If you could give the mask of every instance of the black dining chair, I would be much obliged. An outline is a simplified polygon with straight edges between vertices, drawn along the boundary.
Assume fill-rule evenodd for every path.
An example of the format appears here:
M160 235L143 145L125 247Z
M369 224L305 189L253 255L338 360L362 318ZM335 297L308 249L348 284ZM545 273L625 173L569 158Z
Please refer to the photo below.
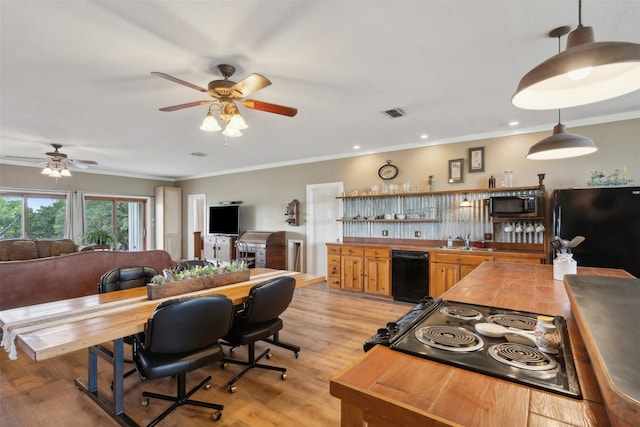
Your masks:
M105 293L144 286L151 281L154 276L159 274L155 268L151 267L135 265L127 265L118 267L112 269L103 274L98 285L98 289L99 293ZM133 342L133 337L127 336L122 340L130 346ZM128 377L136 372L135 368L124 373L124 378ZM125 359L125 363L133 363L133 359Z
M248 345L248 360L244 361L226 358L221 362L221 367L225 368L228 363L241 365L245 367L228 382L228 391L232 393L236 391L235 382L251 369L257 368L280 371L282 380L286 379L286 368L257 363L262 359L271 357L270 348L265 349L259 356L255 358L255 342L264 341L287 348L294 351L294 356L298 358L299 347L279 341L278 333L283 327L283 322L279 316L286 310L292 300L295 287L295 279L286 276L259 283L251 288L246 302L236 310L232 326L228 334L223 338L223 342L231 347L231 351L236 347L243 345Z
M217 362L225 356L219 341L228 331L231 325L233 316L233 302L222 294L185 299L168 300L158 305L152 315L147 321L144 333L136 335L134 341L134 359L138 373L143 381L176 376L176 396L165 395L146 391L142 393L144 406L148 405L150 397L174 402L148 425L154 426L180 405L193 405L216 410L211 418L217 422L222 416L223 405L189 399L200 388L210 389L211 376L207 377L190 390L186 392L186 373Z

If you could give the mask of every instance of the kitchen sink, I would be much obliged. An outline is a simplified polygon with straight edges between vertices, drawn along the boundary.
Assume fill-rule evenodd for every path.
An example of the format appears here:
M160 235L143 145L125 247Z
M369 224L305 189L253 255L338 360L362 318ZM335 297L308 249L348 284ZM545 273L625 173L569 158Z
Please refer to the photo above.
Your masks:
M460 251L481 252L491 252L495 251L495 248L485 248L471 247L467 248L460 246L449 247L445 246L440 246L439 249L449 250L454 251Z

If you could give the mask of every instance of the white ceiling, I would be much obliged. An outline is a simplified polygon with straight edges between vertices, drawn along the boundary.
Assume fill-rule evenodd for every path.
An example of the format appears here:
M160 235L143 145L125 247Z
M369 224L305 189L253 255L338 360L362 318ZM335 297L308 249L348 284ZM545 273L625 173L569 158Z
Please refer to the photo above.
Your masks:
M94 171L135 176L177 178L204 176L263 167L468 140L527 131L551 130L557 119L556 111L525 111L512 106L510 101L521 76L557 51L557 41L546 36L553 27L578 24L578 0L362 1L85 1L71 0L49 1L0 0L0 58L0 157L14 156L41 157L57 142L70 158L99 161ZM222 62L236 66L235 82L254 72L268 77L273 84L249 97L300 109L294 119L240 107L249 127L240 138L229 139L227 148L224 135L198 130L208 106L195 107L173 112L159 112L161 107L209 99L208 95L151 75L151 71L163 72L201 86L220 77L215 67ZM581 22L594 28L596 41L623 41L640 43L640 0L584 0ZM569 126L640 117L640 90L623 97L562 111L562 119ZM407 116L392 120L381 112L393 108L402 108ZM514 119L521 123L514 131L506 124ZM193 157L192 152L207 153L208 157Z

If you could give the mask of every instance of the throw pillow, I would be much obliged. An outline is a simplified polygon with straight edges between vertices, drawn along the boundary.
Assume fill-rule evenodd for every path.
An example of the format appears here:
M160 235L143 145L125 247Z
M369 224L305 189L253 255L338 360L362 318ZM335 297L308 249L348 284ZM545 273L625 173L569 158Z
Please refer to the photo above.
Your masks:
M11 247L10 256L10 260L24 260L37 258L38 254L36 245L34 241L28 240L23 241L15 241Z

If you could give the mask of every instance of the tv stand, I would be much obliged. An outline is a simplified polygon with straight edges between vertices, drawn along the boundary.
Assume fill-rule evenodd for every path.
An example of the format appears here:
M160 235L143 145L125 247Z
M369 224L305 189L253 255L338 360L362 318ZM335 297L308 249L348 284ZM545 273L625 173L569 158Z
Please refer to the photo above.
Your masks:
M285 256L285 231L274 232L264 231L247 231L241 235L236 244L239 260L245 260L250 268L261 268L286 269Z
M209 235L204 237L204 259L211 261L224 262L228 263L236 259L236 246L237 236L225 235Z

